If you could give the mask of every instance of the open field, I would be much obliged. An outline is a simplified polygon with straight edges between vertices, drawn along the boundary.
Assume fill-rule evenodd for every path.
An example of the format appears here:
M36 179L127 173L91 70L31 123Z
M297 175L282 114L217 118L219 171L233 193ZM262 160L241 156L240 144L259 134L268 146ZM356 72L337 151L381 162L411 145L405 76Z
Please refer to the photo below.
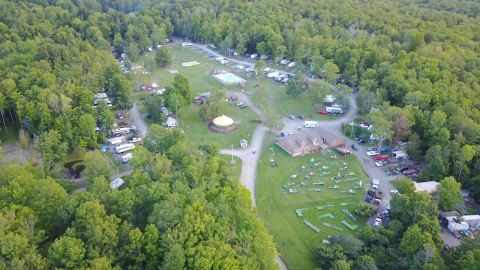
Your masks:
M153 58L155 52L147 53L139 62L144 65L148 74L135 75L132 81L136 84L155 82L164 87L171 84L176 74L172 74L170 70L176 70L181 74L187 77L189 81L194 95L199 93L211 91L241 91L242 87L231 85L227 86L222 84L210 75L211 71L220 69L231 71L242 78L248 80L242 90L249 95L251 101L263 112L268 123L274 123L276 127L279 127L281 117L288 114L299 115L303 115L311 119L324 120L335 118L333 116L317 115L314 106L310 101L305 98L294 98L286 94L286 86L282 84L277 83L273 80L260 75L258 79L247 77L246 73L234 69L236 64L221 65L212 57L209 58L207 54L199 49L191 48L182 48L177 44L168 46L173 62L170 66L160 69L155 66ZM195 66L187 67L182 66L182 63L195 61L201 64Z
M224 86L209 74L210 72L221 67L213 60L209 59L202 54L191 49L183 49L176 45L169 47L172 57L173 63L165 69L159 69L154 66L149 70L147 67L148 74L142 75L138 75L145 82L156 82L163 87L170 85L173 81L176 74L172 74L170 70L177 70L189 80L193 95L200 93L212 91L238 91L241 89L237 86ZM236 122L237 130L230 134L218 134L209 131L207 123L203 122L198 113L201 106L192 104L181 112L179 116L180 120L180 124L190 142L194 144L216 143L220 144L222 148L230 148L232 144L237 148L242 137L249 141L256 124L250 121L260 119L251 109L241 109L233 103L225 102L220 103L218 116L224 114L232 118ZM142 58L144 62L153 61L154 53L149 53ZM201 64L188 67L181 66L183 62L195 61ZM145 95L138 93L136 95Z
M270 136L265 143L265 147L259 163L256 187L257 205L260 215L273 235L279 251L289 269L315 269L314 256L315 247L330 235L340 233L356 233L367 221L363 219L354 220L344 212L354 213L355 206L361 202L365 193L365 188L356 188L361 180L364 187L369 184L368 179L360 165L354 156L349 156L344 159L336 153L328 150L323 153L319 153L293 158L274 144L274 139ZM355 231L351 230L341 223L343 220L358 227ZM279 166L274 168L270 166L273 151L268 148L273 148L275 159ZM318 233L304 224L304 219L320 229ZM331 177L338 176L339 171L342 177L337 179L345 182L334 182ZM297 217L296 209L309 209L302 211L303 217ZM340 229L327 227L322 223L327 223ZM314 174L308 179L304 178L309 172ZM289 189L298 191L296 193L289 193ZM321 210L315 208L320 206L326 207ZM291 175L297 175L296 179L291 179ZM332 189L336 184L339 189ZM356 193L350 195L349 190ZM329 214L334 215L333 219ZM301 166L305 166L304 171ZM327 216L318 218L323 215Z

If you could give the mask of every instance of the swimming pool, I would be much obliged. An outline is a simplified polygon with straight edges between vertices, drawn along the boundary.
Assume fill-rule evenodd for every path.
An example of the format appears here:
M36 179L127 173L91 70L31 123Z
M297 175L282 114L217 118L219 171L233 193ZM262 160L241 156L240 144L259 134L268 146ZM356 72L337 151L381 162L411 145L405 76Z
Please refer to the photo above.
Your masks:
M247 81L246 80L234 74L229 72L230 73L223 73L214 75L214 77L221 81L222 83L227 84L243 84Z

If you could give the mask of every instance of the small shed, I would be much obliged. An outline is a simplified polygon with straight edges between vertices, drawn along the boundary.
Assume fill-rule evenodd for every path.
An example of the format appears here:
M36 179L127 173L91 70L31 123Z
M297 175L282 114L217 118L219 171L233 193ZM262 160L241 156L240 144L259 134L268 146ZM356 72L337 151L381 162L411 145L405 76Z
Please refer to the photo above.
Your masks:
M205 93L201 93L195 96L194 99L195 104L200 105L204 104L208 100L211 95L211 92L203 92Z

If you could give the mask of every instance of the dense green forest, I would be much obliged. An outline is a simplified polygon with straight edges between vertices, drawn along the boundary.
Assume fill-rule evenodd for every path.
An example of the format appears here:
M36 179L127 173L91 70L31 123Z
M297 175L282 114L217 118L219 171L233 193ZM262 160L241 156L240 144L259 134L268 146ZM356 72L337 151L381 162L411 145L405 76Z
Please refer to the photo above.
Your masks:
M105 90L112 99L114 108L130 108L132 87L111 53L127 53L127 61L134 61L150 47L175 34L202 42L215 43L222 50L232 49L240 54L256 52L269 55L275 61L285 58L296 61L305 67L306 72L333 82L340 77L357 91L360 111L373 121L391 141L408 140L408 152L413 157L426 161L428 167L420 179L440 180L452 175L480 201L480 34L478 1L379 1L294 0L290 1L233 1L229 0L179 1L127 0L23 1L0 1L0 114L3 126L15 121L21 124L20 140L31 141L42 156L42 167L12 164L2 156L0 174L0 269L274 269L275 250L271 238L257 218L246 190L228 180L226 164L217 157L218 149L214 146L191 147L180 132L170 132L153 125L143 147L136 150L132 165L135 171L122 190L109 190L108 173L94 157L86 169L90 173L87 191L72 193L63 180L62 162L66 153L81 149L95 149L105 138L106 132L94 132L98 121L108 129L112 122L112 113L104 102L93 108L93 94ZM413 193L411 185L403 183L402 195L392 199L391 221L387 228L367 228L354 237L347 235L333 236L329 244L318 243L317 257L319 266L325 269L478 269L480 250L476 241L467 241L457 249L443 251L439 234L436 202L424 194Z
M22 128L20 142L26 144L30 141L41 154L43 169L34 164L18 165L1 156L0 173L0 269L271 269L275 268L274 258L275 250L271 239L252 208L248 191L228 179L228 166L217 156L218 148L206 145L199 149L189 146L179 132L168 133L161 127L152 126L149 136L162 141L162 152L150 147L138 149L131 163L134 171L122 190L112 190L109 185L111 169L97 150L88 152L85 158L85 174L88 184L87 191L72 192L74 188L64 181L63 158L71 151L96 148L107 134L94 131L98 122L108 129L113 121L112 112L104 102L93 107L93 94L105 90L111 98L115 109L131 107L130 92L132 87L112 55L112 50L117 53L127 52L132 60L148 48L172 34L172 26L160 16L134 16L126 14L137 9L138 2L105 1L0 1L0 106L3 126L19 120Z
M270 237L252 209L249 193L246 189L229 180L227 163L217 156L218 148L211 146L203 146L195 150L187 144L181 132L170 132L162 127L153 125L146 142L161 140L162 153L153 154L149 151L157 151L156 144L147 143L145 148L136 149L132 164L134 171L123 190L112 190L109 185L108 174L102 168L106 165L95 159L86 170L98 172L91 176L88 191L74 193L69 196L58 182L44 174L42 170L28 165L24 166L3 162L0 173L0 269L204 269L275 269L275 249Z
M146 14L159 10L171 19L175 34L188 37L197 41L217 44L223 50L232 49L241 54L255 52L268 55L275 61L284 58L301 63L316 76L333 81L339 77L359 91L358 102L361 113L368 114L372 108L380 109L375 118L379 125L386 126L386 131L381 131L391 140L410 140L408 151L412 157L427 161L428 170L419 177L423 180L439 180L446 176L455 176L465 188L469 188L476 199L480 201L480 150L479 146L480 120L480 36L479 18L480 6L478 1L387 1L382 0L358 1L313 0L305 1L208 1L148 1L144 6Z

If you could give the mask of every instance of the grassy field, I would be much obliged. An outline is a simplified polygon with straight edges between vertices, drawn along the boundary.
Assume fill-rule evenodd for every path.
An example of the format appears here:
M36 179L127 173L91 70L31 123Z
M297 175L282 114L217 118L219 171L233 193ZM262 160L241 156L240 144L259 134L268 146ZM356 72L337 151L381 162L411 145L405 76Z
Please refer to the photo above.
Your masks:
M342 224L342 220L358 226L357 231L365 224L366 220L360 219L354 220L341 210L346 208L350 213L354 213L355 206L362 201L365 190L356 188L360 180L364 186L368 183L368 179L355 157L349 156L345 159L333 152L319 153L293 158L274 144L274 138L269 138L265 143L265 147L259 163L256 187L257 205L260 215L273 235L279 251L290 269L315 269L314 255L315 247L330 235L340 233L355 233ZM272 168L269 163L273 153L268 149L273 147L278 167ZM309 221L321 230L319 234L304 224L304 220ZM332 179L333 176L337 176L339 171L343 176L341 180L353 180L339 183L335 183ZM309 209L303 211L303 217L298 217L295 209ZM331 213L335 218L319 218L319 216ZM303 177L311 171L314 175L307 180ZM328 223L342 230L327 227L322 223ZM316 206L324 206L333 205L317 211ZM296 189L298 193L289 193L287 189ZM347 193L350 189L357 193L353 194ZM289 179L293 175L297 175L297 179ZM310 166L315 163L319 163L317 167ZM338 189L330 189L337 184ZM347 169L339 169L345 166L346 163ZM323 176L322 172L330 173ZM305 171L300 169L305 165ZM290 183L288 187L281 187ZM341 203L348 203L348 205L341 205ZM323 185L317 184L324 181ZM310 162L313 157L314 163ZM305 186L301 186L302 181Z
M237 72L234 68L237 64L221 65L213 58L209 58L207 54L199 49L189 48L181 48L179 44L169 46L169 50L172 56L173 63L166 68L160 69L155 66L153 60L154 52L148 53L137 63L144 66L148 74L135 75L131 80L135 83L146 83L155 82L164 87L171 84L175 75L170 71L175 70L187 77L190 83L193 94L211 91L241 91L240 86L225 86L212 77L210 74L214 69L220 69L232 71L241 77L247 80L244 88L244 92L251 93L250 100L263 111L266 121L269 125L273 124L278 127L280 123L280 119L285 115L291 114L296 115L303 115L310 118L319 120L332 119L332 116L317 115L313 104L304 98L292 98L286 94L286 86L281 84L275 83L274 80L266 78L262 76L258 79L248 78L244 72ZM241 114L230 106L222 106L222 113L245 123L259 117L247 109L251 114L245 113ZM200 120L197 112L198 106L191 106L184 114L183 118L185 125L195 128ZM195 131L200 133L191 133L200 138L218 140L220 136L208 136L209 132L204 123L200 123L204 128L198 127ZM241 136L232 135L233 139L228 139L220 138L220 144L227 145L233 143L238 145L238 140ZM196 61L201 64L191 67L182 67L183 62ZM238 127L244 130L249 130L253 127Z
M169 46L172 57L173 63L164 69L160 69L151 64L145 64L148 74L137 76L146 83L151 82L155 82L159 84L163 87L170 85L173 81L175 75L169 71L176 70L181 74L187 77L191 87L193 95L200 93L212 91L239 91L239 86L225 86L209 75L212 70L221 68L215 60L210 59L203 54L192 49L182 49L179 45ZM224 114L234 119L237 128L236 131L230 134L219 134L208 131L208 124L202 121L198 113L200 106L192 104L179 115L181 128L183 127L190 142L194 144L201 144L214 142L220 144L223 148L227 147L230 148L232 144L237 148L241 139L250 139L256 124L251 121L259 119L259 116L249 109L241 109L233 103L229 103L225 101L219 105L219 115ZM146 63L150 63L153 59L154 53L149 53L144 56L141 62ZM201 64L191 67L182 67L183 62L196 61Z

